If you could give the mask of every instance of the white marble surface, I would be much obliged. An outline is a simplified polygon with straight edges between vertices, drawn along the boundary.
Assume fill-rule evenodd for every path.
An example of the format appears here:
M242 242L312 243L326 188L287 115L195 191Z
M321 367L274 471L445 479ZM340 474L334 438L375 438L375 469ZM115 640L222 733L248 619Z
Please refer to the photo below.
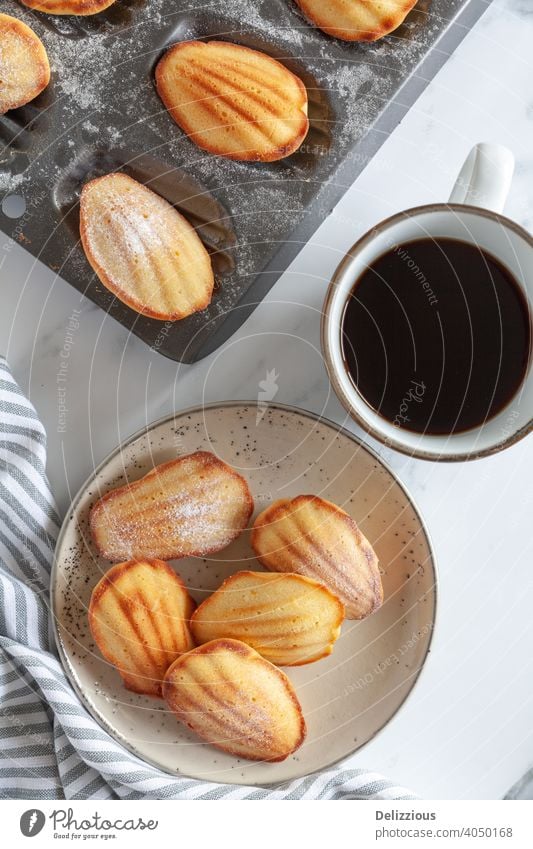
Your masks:
M118 442L148 422L175 409L212 400L257 398L258 384L270 368L280 373L278 400L321 412L340 423L346 417L329 387L320 356L319 313L329 278L346 250L369 225L404 207L446 198L456 172L471 146L479 140L506 143L515 153L518 168L505 212L527 227L533 228L533 58L533 8L531 0L496 0L263 303L225 347L193 367L182 367L155 354L12 242L0 251L1 284L0 347L43 418L49 434L49 473L61 511L91 470ZM431 529L440 567L440 606L437 632L429 662L411 699L385 731L353 759L354 763L379 770L427 798L499 798L533 763L532 714L532 664L531 569L531 441L526 440L495 458L459 465L431 464L387 452L387 460L411 490ZM65 433L60 432L56 377L72 311L81 310L68 361Z

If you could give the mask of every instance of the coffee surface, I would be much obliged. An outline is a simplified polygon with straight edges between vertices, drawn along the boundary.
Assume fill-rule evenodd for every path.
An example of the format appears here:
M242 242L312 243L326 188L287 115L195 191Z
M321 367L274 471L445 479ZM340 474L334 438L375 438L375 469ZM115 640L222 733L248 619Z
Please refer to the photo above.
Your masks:
M477 427L508 404L519 388L528 367L531 330L527 303L515 279L495 258L473 245L457 240L442 238L415 240L392 248L373 263L358 279L347 302L342 322L342 341L345 364L354 385L370 406L395 425L417 432L447 434Z

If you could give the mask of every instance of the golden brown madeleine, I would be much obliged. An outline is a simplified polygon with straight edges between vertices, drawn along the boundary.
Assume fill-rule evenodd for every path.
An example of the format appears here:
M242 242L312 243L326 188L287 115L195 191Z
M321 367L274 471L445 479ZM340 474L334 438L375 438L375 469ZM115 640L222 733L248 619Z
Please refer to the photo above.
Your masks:
M156 319L170 321L182 319L206 307L210 302L214 284L214 278L209 254L191 224L163 198L125 174L112 173L86 183L82 190L80 202L80 237L88 261L104 285L118 298L139 313Z
M252 545L261 563L270 570L280 572L296 572L322 582L344 603L347 619L362 619L380 607L383 599L383 593L377 557L371 545L361 532L356 523L345 511L328 501L313 495L301 495L295 498L279 500L268 507L256 518L252 532Z
M20 20L9 15L0 14L0 115L9 110L20 107L31 101L45 89L50 79L50 68L45 47L33 30Z
M203 739L220 749L233 755L253 760L283 761L303 743L307 731L301 708L291 683L284 673L243 642L227 639L217 639L193 650L177 659L168 670L163 683L163 696L169 707L179 719Z
M89 608L89 626L94 639L103 656L117 668L128 690L153 696L161 696L162 680L167 669L181 653L189 651L194 645L189 629L189 620L195 606L181 580L167 563L156 559L121 563L114 566L104 575L93 591Z
M395 30L403 21L409 12L416 4L417 0L295 0L303 13L314 25L330 35L346 41L375 41Z
M165 106L174 120L198 146L214 154L238 160L272 161L287 157L300 146L308 131L307 92L303 82L278 61L261 52L227 42L211 41L207 42L192 41L176 44L165 53L156 67L156 88Z
M147 558L167 560L189 556L201 556L221 550L237 537L247 525L253 509L253 500L246 481L231 467L209 452L197 452L157 466L140 480L107 493L93 506L90 516L90 526L95 544L102 555L112 561Z
M339 635L344 617L344 605L323 584L300 575L243 571L230 576L215 593L210 596L197 608L191 620L191 631L197 644L224 637L241 640L252 647L268 660L279 666L295 666L310 663L330 654Z
M87 16L96 14L106 9L113 4L116 0L21 0L25 5L34 10L50 14L59 15L68 15Z

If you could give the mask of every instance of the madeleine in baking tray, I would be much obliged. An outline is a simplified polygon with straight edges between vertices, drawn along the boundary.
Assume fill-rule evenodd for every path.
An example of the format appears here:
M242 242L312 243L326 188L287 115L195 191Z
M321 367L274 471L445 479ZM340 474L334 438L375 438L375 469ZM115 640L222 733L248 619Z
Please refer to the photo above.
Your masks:
M291 684L284 673L243 642L227 639L217 639L193 650L177 659L167 671L163 685L163 695L169 707L181 721L207 742L230 754L252 760L283 761L301 745L305 737L306 729L301 707Z
M363 619L381 606L383 593L377 557L371 545L361 532L356 523L345 511L328 501L313 495L301 495L295 498L279 500L268 507L256 518L252 532L252 545L260 562L268 569L278 572L295 572L314 579L322 583L344 603L347 619Z
M189 651L194 645L189 629L189 620L195 605L180 579L166 562L158 560L143 560L117 564L106 573L93 590L89 608L89 623L92 635L103 656L117 668L128 690L152 696L161 696L162 680L168 667L181 653Z
M330 654L339 635L344 615L343 605L324 585L300 575L243 571L230 576L215 593L210 596L197 608L191 620L191 629L196 643L200 644L221 637L237 639L251 646L270 662L280 666L295 666L310 663Z
M210 452L197 452L157 466L141 479L106 494L93 507L90 514L90 527L95 544L101 554L109 560L118 561L140 558L154 558L166 560L191 556L201 556L221 550L240 534L247 524L253 509L253 500L246 481L232 468Z
M31 9L42 12L55 15L66 15L87 16L96 14L103 11L113 4L116 0L22 0L23 4Z
M212 153L237 160L272 161L281 159L296 151L306 136L309 125L307 114L307 93L303 82L282 64L264 53L231 43L216 41L190 41L176 44L165 53L156 67L156 88L165 106L174 120L198 146Z
M170 321L182 319L208 306L212 296L214 277L209 255L191 224L163 198L135 180L122 173L111 173L86 183L82 190L80 202L80 237L87 259L101 281L115 296L141 314L160 320Z
M401 24L409 12L416 4L417 0L295 0L311 23L331 36L348 41L375 41L392 32Z
M48 85L50 78L50 69L47 55L44 45L30 27L20 20L9 15L0 14L0 114L24 105L39 95Z

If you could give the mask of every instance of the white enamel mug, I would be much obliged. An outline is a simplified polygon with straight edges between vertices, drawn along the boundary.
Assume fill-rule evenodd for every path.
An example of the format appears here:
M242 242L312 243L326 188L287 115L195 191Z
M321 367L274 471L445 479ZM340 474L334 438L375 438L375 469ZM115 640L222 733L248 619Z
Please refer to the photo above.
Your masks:
M365 270L392 247L421 238L452 238L476 245L494 257L509 271L526 295L531 319L533 308L533 237L521 227L501 214L510 187L514 166L513 155L503 146L481 143L472 150L462 168L447 204L434 204L408 209L384 220L355 243L338 267L328 289L323 308L322 325L322 346L325 363L333 387L340 401L354 420L376 439L404 453L423 459L447 461L462 461L486 456L508 447L532 431L533 425L533 393L532 354L530 350L529 368L517 393L499 413L476 428L447 435L422 434L402 428L383 417L369 405L355 387L345 367L341 335L342 320L347 301L355 284Z

